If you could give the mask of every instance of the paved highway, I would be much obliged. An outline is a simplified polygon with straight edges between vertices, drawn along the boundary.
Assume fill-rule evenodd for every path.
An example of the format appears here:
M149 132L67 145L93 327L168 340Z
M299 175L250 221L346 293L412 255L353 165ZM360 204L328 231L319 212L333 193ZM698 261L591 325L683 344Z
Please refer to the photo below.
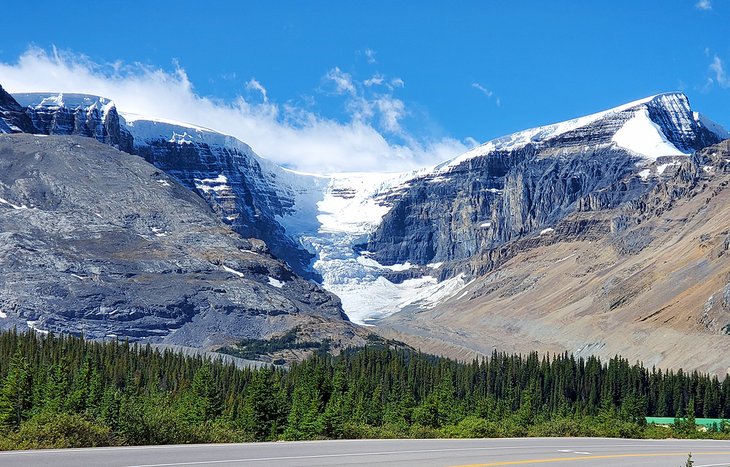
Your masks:
M191 466L350 466L486 467L495 466L552 464L558 466L640 466L683 467L690 451L693 455L694 467L711 467L730 466L730 441L660 440L635 440L592 438L525 438L518 439L450 440L362 440L162 446L51 450L0 452L0 466L7 467L53 466L156 467Z

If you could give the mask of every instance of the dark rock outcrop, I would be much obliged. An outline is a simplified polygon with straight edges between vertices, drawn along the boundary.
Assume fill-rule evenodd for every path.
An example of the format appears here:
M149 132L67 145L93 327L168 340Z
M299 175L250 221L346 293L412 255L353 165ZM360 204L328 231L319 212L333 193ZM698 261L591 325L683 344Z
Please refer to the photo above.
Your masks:
M15 99L0 86L0 133L38 133L38 131L34 126L30 118L26 115L25 110Z
M22 106L26 106L25 111L40 133L48 135L74 135L90 137L123 151L132 153L133 141L128 131L120 125L119 116L113 102L101 97L90 96L81 94L69 94L47 95L39 100L39 94L21 94L14 96Z

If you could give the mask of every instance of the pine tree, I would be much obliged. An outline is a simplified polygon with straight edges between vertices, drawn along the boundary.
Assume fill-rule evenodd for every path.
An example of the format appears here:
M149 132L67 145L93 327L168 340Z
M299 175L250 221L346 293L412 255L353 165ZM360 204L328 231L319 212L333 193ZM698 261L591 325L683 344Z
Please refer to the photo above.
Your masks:
M31 407L31 394L32 388L28 362L23 355L20 347L18 346L10 362L7 376L6 376L0 389L0 427L15 429L19 427L22 421L26 418L27 414Z

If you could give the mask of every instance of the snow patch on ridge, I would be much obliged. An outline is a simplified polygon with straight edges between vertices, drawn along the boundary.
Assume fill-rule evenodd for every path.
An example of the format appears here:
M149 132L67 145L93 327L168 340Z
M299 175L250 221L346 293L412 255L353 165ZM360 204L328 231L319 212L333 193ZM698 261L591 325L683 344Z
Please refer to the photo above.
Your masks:
M285 283L270 276L268 278L268 284L276 288L283 288L284 284Z
M652 121L646 108L642 108L637 110L631 119L628 120L613 136L612 141L618 146L645 157L654 160L662 156L687 156L689 153L682 152L669 142L658 125Z
M245 276L242 272L238 271L226 266L222 266L223 270L230 273L242 278Z
M668 93L651 96L604 111L554 124L524 130L489 141L451 160L435 166L434 170L441 173L446 172L468 160L477 157L496 151L507 151L521 148L531 143L538 143L586 126L610 114L621 112L650 102L657 98L675 93Z

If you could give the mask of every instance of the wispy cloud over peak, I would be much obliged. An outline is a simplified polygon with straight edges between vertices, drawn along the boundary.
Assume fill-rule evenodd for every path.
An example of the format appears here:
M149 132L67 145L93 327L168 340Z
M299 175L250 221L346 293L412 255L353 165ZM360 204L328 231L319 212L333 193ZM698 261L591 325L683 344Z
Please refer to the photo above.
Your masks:
M384 83L377 89L366 90L365 84L337 66L328 71L323 79L330 87L330 98L344 100L350 117L343 120L326 117L317 112L314 98L307 104L277 103L263 83L253 78L245 84L245 90L262 95L260 101L239 96L228 101L199 95L182 66L173 63L172 69L166 70L137 63L97 63L84 56L66 52L30 48L14 63L0 63L0 83L10 92L43 92L88 93L113 99L120 110L146 116L187 122L210 128L236 137L252 146L260 155L284 166L310 172L326 173L348 171L402 171L435 164L456 156L474 144L471 140L461 141L450 137L418 138L403 127L402 119L410 113L406 103L393 95L394 80L383 77Z
M268 97L266 88L257 80L255 78L251 78L246 84L246 89L259 92L261 95L264 103L268 103Z
M499 96L494 96L494 92L486 87L477 82L472 82L471 87L479 91L489 99L495 97L494 101L497 106L501 106L501 100Z
M713 76L710 79L717 83L720 87L725 88L730 87L730 80L727 75L725 70L723 61L715 54L709 68Z

